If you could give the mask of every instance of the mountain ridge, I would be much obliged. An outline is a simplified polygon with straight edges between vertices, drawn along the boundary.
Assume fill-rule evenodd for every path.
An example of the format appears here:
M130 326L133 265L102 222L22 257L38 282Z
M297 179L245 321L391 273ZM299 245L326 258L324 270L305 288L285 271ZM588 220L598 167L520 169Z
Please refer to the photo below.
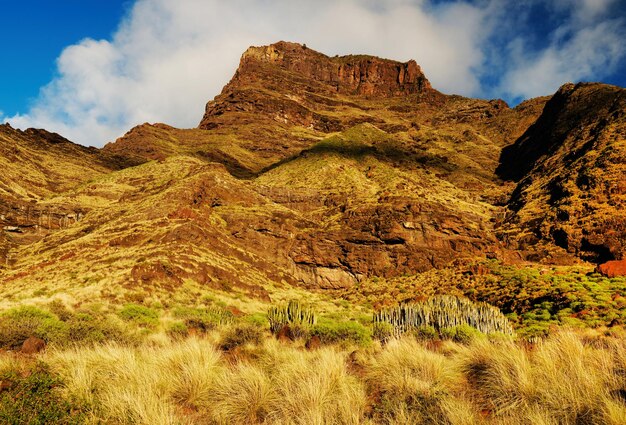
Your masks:
M132 291L134 286L167 292L188 284L223 289L266 299L285 286L316 288L351 288L364 278L400 276L491 257L507 263L528 260L568 264L587 259L599 262L608 258L587 256L571 242L564 246L558 228L533 231L537 211L561 208L544 201L543 182L535 191L533 212L523 216L526 200L521 198L534 170L525 170L521 176L506 171L523 169L517 162L539 149L542 122L567 111L553 105L572 88L564 85L554 97L534 98L511 109L504 101L472 99L436 92L414 60L404 63L367 56L329 57L300 44L281 42L247 49L233 78L208 105L197 129L179 129L163 124L141 124L101 150L75 147L68 155L89 165L65 179L74 183L61 185L36 196L0 196L3 212L0 277L5 294L17 295L36 282L55 278L55 287L68 289L79 299L90 291L117 298L111 287ZM7 148L23 139L32 144L66 146L66 141L34 131L15 133L5 127L0 133ZM621 134L621 114L590 122L597 128L618 125L616 134ZM615 241L609 259L622 259L624 247ZM570 96L573 110L589 117L575 102L594 102ZM613 162L612 175L621 170L619 162ZM572 165L556 161L559 170ZM602 93L604 85L588 85ZM533 239L523 235L540 233Z

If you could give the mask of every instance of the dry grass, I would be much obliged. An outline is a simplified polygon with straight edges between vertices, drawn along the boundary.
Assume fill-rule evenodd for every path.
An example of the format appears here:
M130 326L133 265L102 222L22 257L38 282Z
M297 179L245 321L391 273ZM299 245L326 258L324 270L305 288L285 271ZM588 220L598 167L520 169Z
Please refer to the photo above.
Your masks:
M626 406L622 397L626 382L623 372L623 360L626 349L623 341L597 339L591 342L586 342L574 333L560 332L529 352L509 343L495 345L480 343L470 347L462 352L459 364L467 379L478 406L506 423L610 424L623 423Z
M160 424L193 423L239 424L262 423L309 424L357 424L362 417L366 399L363 385L345 369L344 354L327 347L314 353L284 347L273 341L268 341L260 347L242 347L250 359L231 363L233 356L225 357L209 339L191 339L162 346L134 348L110 345L93 348L51 352L45 358L61 376L66 383L65 392L68 397L88 407L94 422L102 421L113 424Z
M624 424L626 417L624 394L626 390L626 343L622 340L600 336L589 336L563 331L534 347L507 341L478 340L468 345L452 343L422 343L411 339L393 340L384 347L375 346L354 351L331 346L308 352L297 344L284 344L269 338L258 344L247 344L225 353L218 349L219 334L136 347L113 345L49 352L42 357L65 382L64 396L84 407L91 423L128 424L463 424ZM18 367L14 361L0 357L3 367Z

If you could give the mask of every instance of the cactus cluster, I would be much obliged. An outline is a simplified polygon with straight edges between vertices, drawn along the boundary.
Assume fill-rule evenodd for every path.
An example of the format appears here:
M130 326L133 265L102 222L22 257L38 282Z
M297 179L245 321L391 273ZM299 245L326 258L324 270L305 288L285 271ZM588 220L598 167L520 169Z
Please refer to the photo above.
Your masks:
M234 317L232 312L223 309L219 307L207 307L206 312L207 316L212 317L218 325L227 325L233 323L233 319Z
M302 306L298 301L292 300L287 305L272 306L268 309L267 316L269 323L271 332L276 333L285 325L289 325L303 327L313 326L316 322L316 317L314 312L312 309Z
M445 295L438 295L421 302L400 305L396 307L382 310L374 313L373 323L388 323L392 325L395 337L412 329L431 326L438 331L448 328L452 328L464 325L468 325L485 334L498 333L513 335L514 331L508 320L498 308L484 302L474 303L467 298Z

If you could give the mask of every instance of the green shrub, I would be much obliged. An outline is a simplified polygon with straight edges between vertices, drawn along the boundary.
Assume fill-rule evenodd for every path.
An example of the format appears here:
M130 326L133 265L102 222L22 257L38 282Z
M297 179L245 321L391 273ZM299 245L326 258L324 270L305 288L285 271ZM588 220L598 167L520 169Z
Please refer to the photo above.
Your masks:
M372 335L369 329L357 322L352 321L342 322L331 322L325 321L315 325L311 329L311 335L319 337L322 343L354 343L360 345L368 345L371 341Z
M61 384L57 377L52 375L45 364L40 363L28 374L20 374L10 370L0 371L0 380L6 388L0 394L0 423L13 425L24 424L57 424L64 425L85 423L85 416L76 409L76 405L72 405L58 394L55 389Z
M175 339L184 338L189 334L189 330L187 326L184 322L174 322L169 324L166 330L167 335Z
M121 318L127 321L135 323L137 325L148 328L152 328L158 326L159 313L155 310L148 307L136 304L126 304L118 313Z
M12 349L19 349L24 341L31 336L35 336L43 339L49 343L55 343L65 341L68 336L68 329L66 324L61 321L53 314L32 306L24 306L12 309L3 312L0 316L0 346Z
M122 342L128 342L130 337L126 330L116 322L102 314L78 312L67 319L67 323L69 334L68 342L83 344L92 344L101 343L109 341Z
M416 338L420 340L431 340L438 339L440 335L439 334L436 329L432 326L422 326L420 327L419 327L413 332Z
M441 330L441 337L445 339L451 339L457 342L466 344L479 337L483 334L474 328L468 325L462 325L455 327L449 328L445 328Z
M299 339L308 339L311 335L311 327L307 324L299 323L296 323L289 325L292 334L294 338Z
M255 313L243 317L243 320L248 323L255 325L262 328L266 328L268 325L267 315L262 313Z
M393 326L389 323L385 322L378 322L373 324L373 329L372 333L372 337L380 341L385 342L392 338L394 335L394 330Z
M241 324L232 326L226 329L221 338L219 345L221 349L226 351L249 343L257 345L261 343L263 339L263 333L260 327L250 324Z
M50 312L58 317L62 321L67 321L72 315L72 313L63 302L57 299L50 302L47 306Z
M109 341L126 342L130 340L129 335L121 324L117 323L101 313L92 312L88 313L82 312L72 313L68 310L61 310L59 305L49 305L53 309L61 314L64 319L60 320L56 314L30 306L25 306L5 311L0 317L0 346L12 349L19 349L24 340L31 336L35 336L41 338L50 344L65 346L69 344L93 344Z

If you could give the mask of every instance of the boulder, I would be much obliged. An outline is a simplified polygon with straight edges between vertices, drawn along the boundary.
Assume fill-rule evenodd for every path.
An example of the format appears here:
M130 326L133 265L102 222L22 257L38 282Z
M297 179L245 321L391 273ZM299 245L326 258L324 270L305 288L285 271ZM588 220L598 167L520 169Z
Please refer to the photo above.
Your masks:
M277 332L276 337L279 341L284 342L290 342L295 340L295 337L293 332L289 325L285 325Z
M305 346L307 350L314 350L320 348L322 344L320 339L317 335L314 335L306 342Z
M621 276L626 276L626 260L622 259L623 260L614 260L606 262L598 266L597 271L603 275L611 278Z
M21 352L24 354L34 354L38 353L42 351L46 348L46 344L43 339L36 337L32 336L26 339L22 345Z

